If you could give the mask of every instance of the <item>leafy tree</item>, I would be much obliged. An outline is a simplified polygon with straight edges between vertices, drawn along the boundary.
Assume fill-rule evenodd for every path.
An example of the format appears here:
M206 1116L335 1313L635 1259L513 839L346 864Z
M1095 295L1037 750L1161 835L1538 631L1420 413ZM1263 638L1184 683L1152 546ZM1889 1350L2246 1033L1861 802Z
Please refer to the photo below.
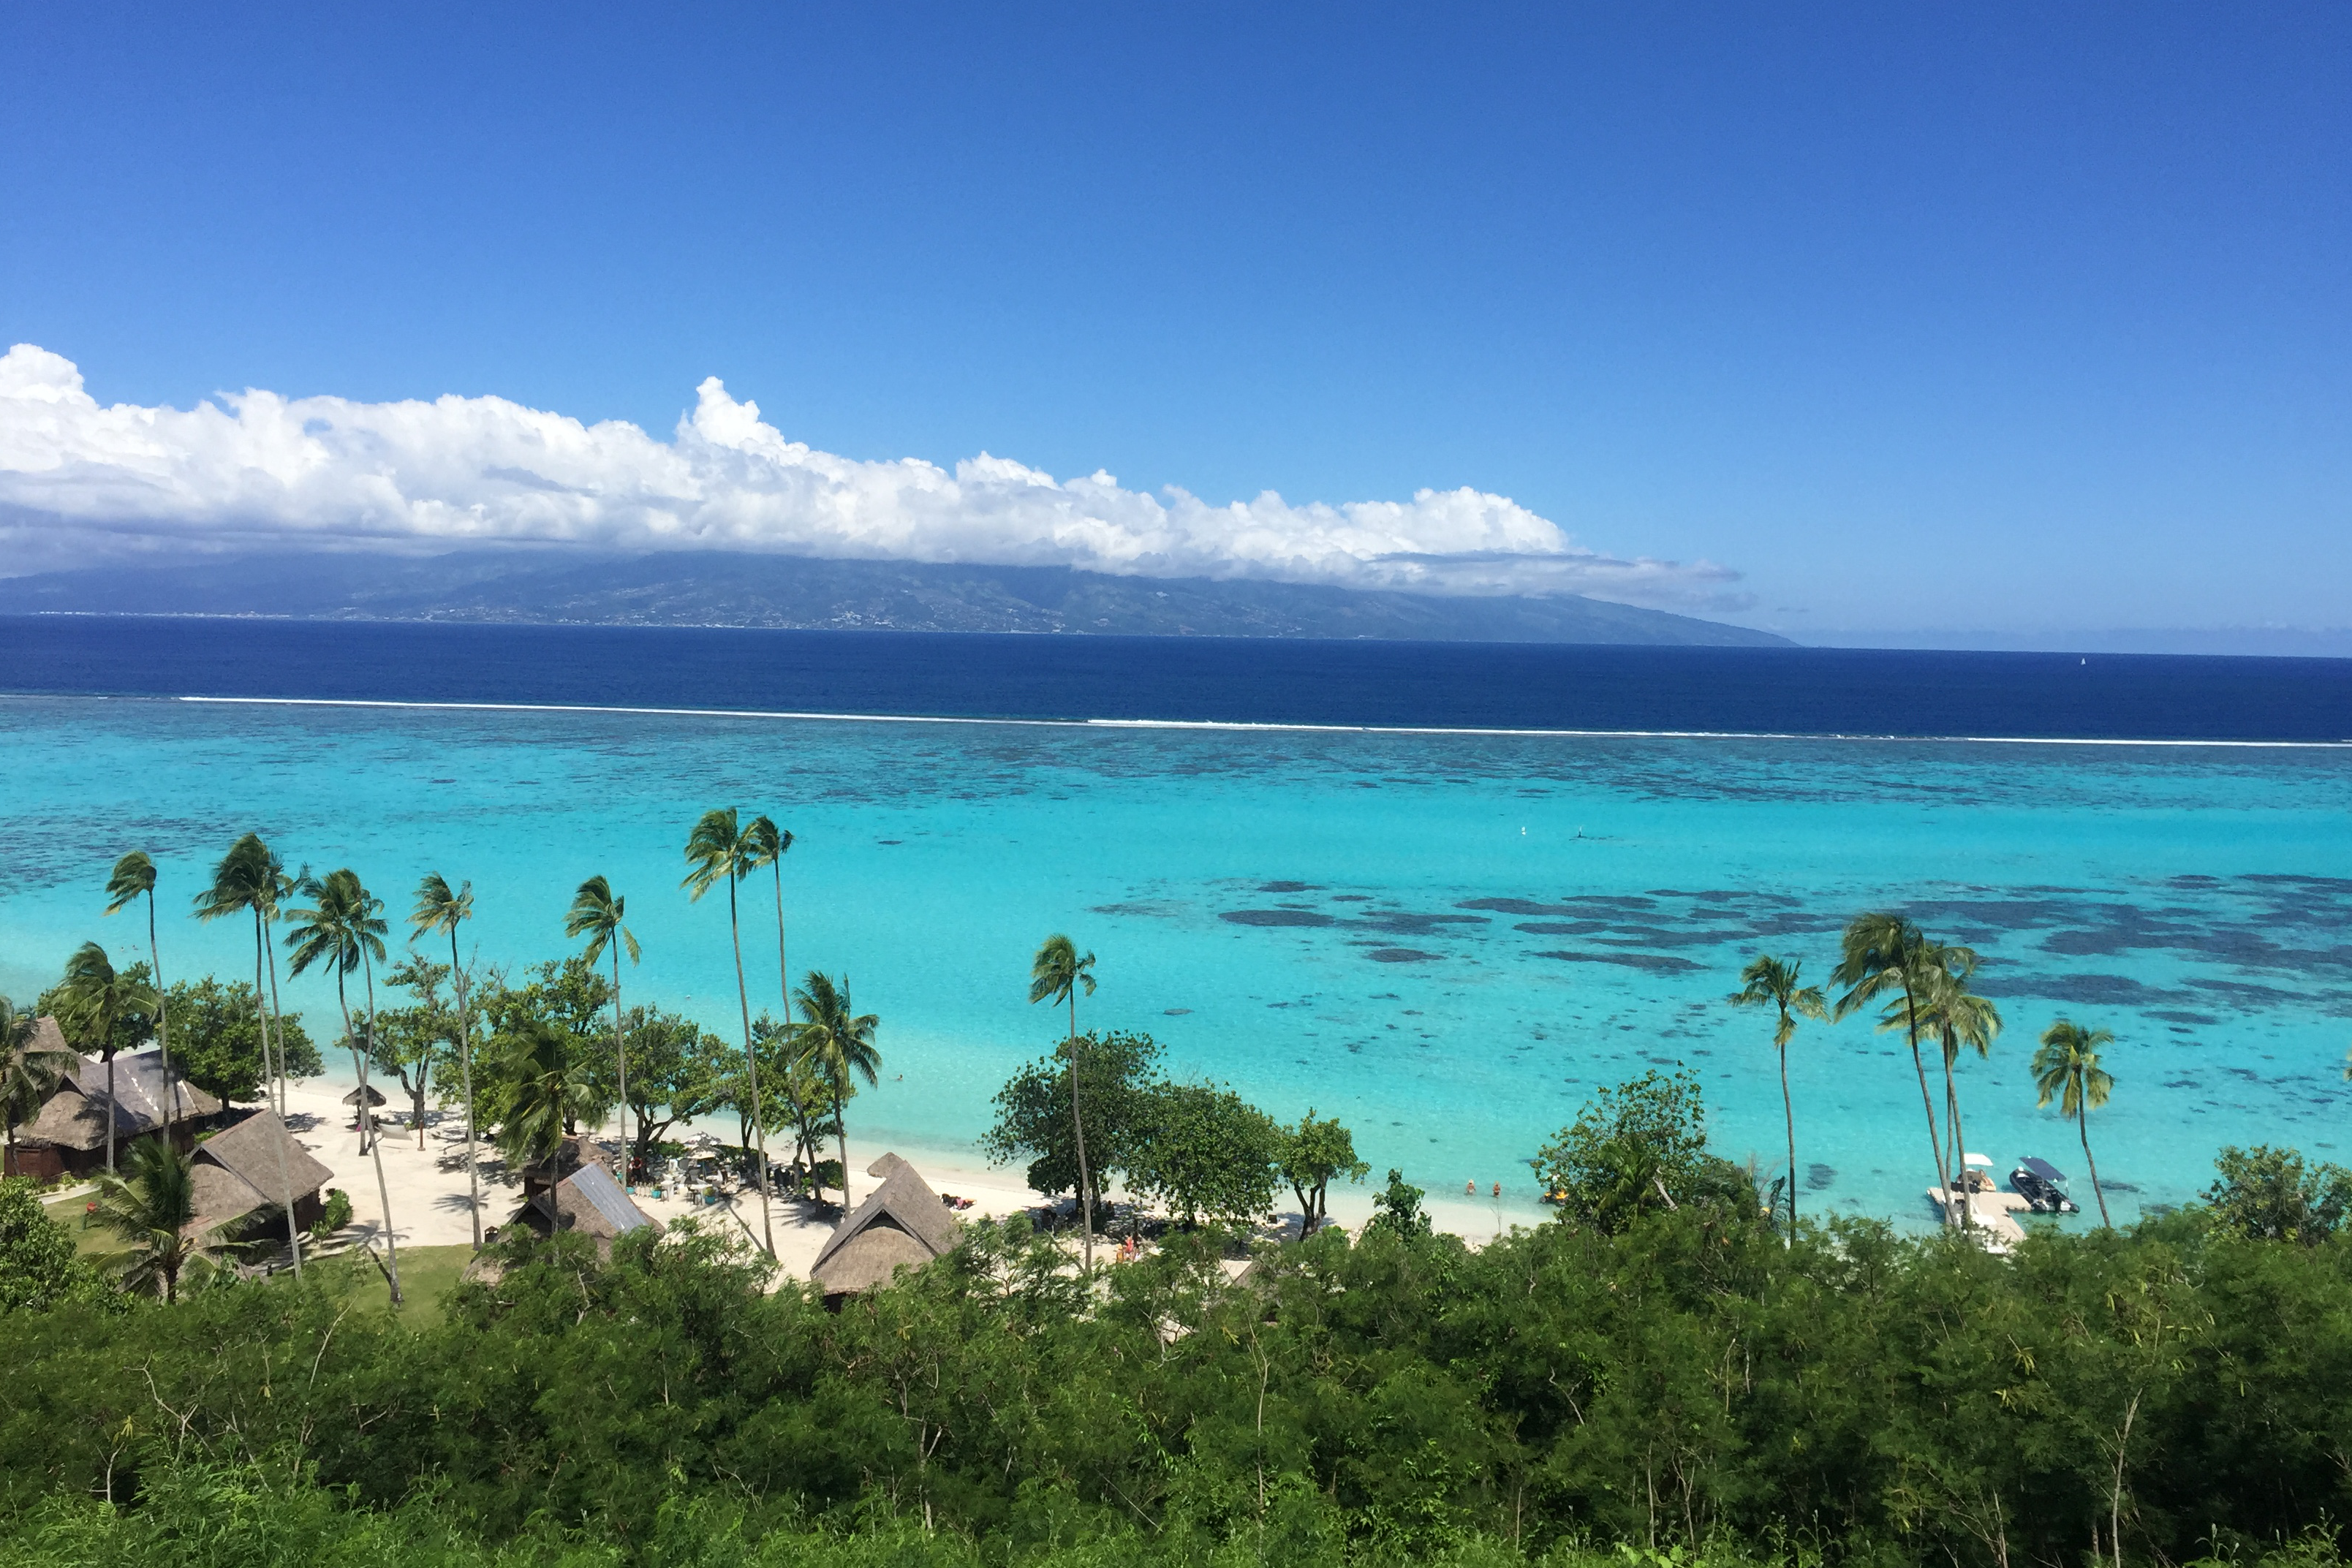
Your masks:
M1332 1180L1343 1178L1352 1184L1361 1184L1371 1167L1357 1157L1350 1132L1335 1118L1318 1120L1311 1106L1296 1127L1283 1129L1276 1163L1282 1179L1290 1185L1301 1207L1302 1236L1311 1235L1325 1223L1328 1216L1328 1187Z
M226 1102L259 1100L267 1092L272 1065L263 1035L263 1013L252 987L242 981L223 982L209 975L198 980L176 982L165 996L163 1012L179 1047L178 1064L188 1082ZM275 1032L290 1077L312 1077L324 1071L322 1056L302 1025L299 1012L275 1018Z
M738 984L745 1068L752 1128L757 1144L757 1175L761 1198L764 1250L774 1257L772 1196L754 1041L740 949L737 885L752 872L763 847L741 827L736 807L706 810L691 831L683 853L690 870L681 884L698 904L711 888L723 883L727 889L733 967Z
M151 1035L162 1005L142 963L124 971L116 970L101 946L87 941L68 958L64 979L54 992L54 1010L68 1041L86 1054L100 1054L106 1068L106 1166L110 1172L117 1167L116 1129L117 1113L115 1057L120 1050L134 1049Z
M189 1228L196 1218L193 1158L159 1136L135 1142L129 1157L127 1176L105 1175L100 1179L96 1210L99 1222L130 1247L122 1275L123 1287L133 1291L150 1291L175 1302L181 1279L191 1266L214 1257L224 1248L218 1229L191 1233Z
M265 1083L272 1077L272 1014L278 1014L274 950L266 935L290 887L279 859L256 833L248 832L236 840L216 865L210 883L194 895L194 904L200 923L250 914L254 922L255 971L253 992L257 1027L262 1050ZM300 1279L303 1266L299 1231L295 1220L290 1170L281 1144L277 1154L281 1199L296 1278ZM278 1088L274 1108L282 1118L286 1113L285 1084L287 1067L281 1037L274 1071ZM262 998L266 972L270 1003L265 1010Z
M368 1056L372 1066L396 1078L410 1103L419 1149L425 1148L425 1109L434 1073L454 1061L457 1044L457 1023L455 1009L444 1003L439 988L452 974L449 968L415 955L389 971L387 986L410 992L416 998L414 1006L383 1009L368 1035Z
M1773 1036L1784 1103L1784 1116L1788 1143L1788 1179L1790 1244L1793 1247L1797 1216L1797 1168L1793 1128L1793 1111L1788 1079L1787 1052L1801 1016L1824 1021L1828 1015L1822 989L1800 985L1801 965L1759 953L1742 971L1743 989L1727 998L1734 1006L1770 1006L1778 1015Z
M1164 1083L1150 1091L1143 1113L1151 1131L1130 1152L1125 1166L1128 1181L1138 1190L1157 1198L1189 1228L1203 1218L1242 1226L1261 1218L1272 1203L1276 1181L1275 1163L1284 1145L1281 1127L1229 1089L1207 1083Z
M2219 1179L2206 1189L2204 1199L2223 1227L2249 1239L2317 1246L2337 1231L2352 1210L2352 1172L2332 1163L2306 1164L2298 1150L2263 1145L2243 1148L2232 1145L2221 1150L2216 1160Z
M37 1012L25 1012L0 995L0 1117L5 1117L7 1169L15 1166L16 1128L37 1116L66 1074L73 1071L77 1059L69 1050L35 1048Z
M1564 1216L1589 1223L1608 1234L1622 1231L1645 1211L1687 1207L1703 1211L1758 1212L1756 1194L1743 1172L1706 1152L1703 1095L1695 1075L1682 1069L1670 1075L1653 1071L1595 1094L1575 1121L1541 1151L1535 1165L1546 1195L1562 1207Z
M473 1246L478 1252L482 1245L481 1206L478 1166L476 1102L472 1071L467 979L457 951L457 927L472 915L473 898L469 881L453 892L444 876L435 872L421 879L410 919L413 942L436 933L448 936L457 1007L459 1086L466 1114L466 1162L468 1183L468 1209Z
M840 1110L829 1075L797 1044L798 1027L787 1027L764 1010L754 1019L753 1033L762 1069L763 1107L774 1132L792 1131L795 1141L791 1164L800 1171L801 1192L814 1197L823 1157L823 1140L834 1133ZM742 1145L748 1156L751 1137L747 1093L731 1080L722 1091L723 1102L736 1105Z
M1426 1190L1406 1182L1401 1170L1393 1167L1389 1170L1386 1186L1374 1199L1375 1213L1366 1226L1367 1231L1381 1230L1403 1239L1430 1236L1433 1232L1433 1221L1421 1206Z
M143 851L133 850L121 856L112 868L106 887L109 900L102 913L110 916L143 897L146 906L150 960L154 985L161 990L164 985L157 940L154 899L156 871L151 857ZM154 1024L166 1090L165 1124L167 1130L179 1120L179 1094L177 1082L173 1077L167 1013L159 1010Z
M2112 1032L2105 1029L2088 1029L2061 1018L2045 1030L2032 1065L2040 1108L2047 1108L2054 1097L2060 1101L2062 1115L2075 1121L2104 1225L2111 1224L2087 1139L2087 1112L2106 1104L2113 1089L2114 1078L2099 1065L2099 1050L2113 1043Z
M581 954L532 965L522 986L510 986L495 971L484 977L478 990L479 1009L493 1035L488 1051L502 1055L516 1039L542 1025L558 1030L564 1038L564 1056L574 1090L562 1131L573 1134L583 1120L593 1124L618 1103L614 1065L600 1015L613 998L607 982ZM483 1075L481 1118L486 1124L500 1121L506 1081L495 1068Z
M589 938L581 957L591 967L610 948L612 959L611 999L613 1010L613 1036L617 1079L616 1102L625 1106L631 1105L621 988L620 961L625 950L632 966L639 962L642 948L632 932L625 925L625 900L614 893L607 879L599 873L580 883L566 916L564 929L566 936Z
M994 1097L996 1117L981 1145L994 1165L1026 1161L1024 1177L1031 1189L1050 1197L1076 1189L1082 1178L1075 1144L1076 1123L1066 1110L1072 1101L1072 1050L1066 1040L1050 1055L1022 1067ZM1084 1213L1101 1202L1106 1173L1127 1167L1149 1131L1148 1106L1157 1082L1160 1049L1148 1034L1122 1032L1086 1036L1079 1052L1086 1103L1094 1108L1095 1159L1084 1178L1094 1186Z
M1870 912L1854 917L1842 931L1840 962L1831 974L1832 985L1848 988L1835 1004L1833 1017L1841 1020L1860 1008L1879 1001L1900 1001L1903 1024L1918 1082L1938 1186L1948 1195L1953 1189L1918 1045L1921 1028L1916 992L1927 970L1934 966L1932 946L1914 922L1890 912Z
M345 982L354 968L362 972L365 983L369 1041L375 1036L372 964L386 956L382 901L370 894L352 869L341 868L320 878L304 874L296 890L312 900L310 907L290 911L288 941L293 955L291 973L298 977L314 965L324 962L334 975L339 1006L356 1069L359 1119L363 1146L373 1154L382 1207L390 1298L396 1307L403 1300L398 1276L394 1218L369 1093L366 1057L353 1027Z
M1066 1050L1078 1069L1069 1076L1072 1135L1077 1170L1076 1184L1081 1212L1082 1268L1091 1270L1094 1228L1093 1212L1096 1185L1089 1172L1080 1095L1084 1072L1081 1040L1076 1028L1075 1005L1079 988L1090 997L1097 988L1092 970L1096 960L1092 952L1080 956L1067 935L1055 934L1046 938L1034 956L1028 996L1030 1003L1067 1004L1070 1012Z
M46 1311L68 1301L95 1297L100 1285L95 1270L80 1259L71 1235L49 1218L38 1200L38 1185L28 1178L0 1178L0 1316L15 1311Z
M833 1103L833 1121L839 1145L845 1208L851 1201L849 1160L845 1136L845 1105L856 1092L856 1080L861 1078L870 1087L877 1083L881 1057L874 1042L879 1018L855 1012L845 977L838 986L821 972L811 970L797 995L803 1019L793 1036L796 1056L811 1063L829 1090Z
M640 1007L630 1009L627 1027L632 1058L638 1071L630 1082L628 1110L635 1117L636 1128L627 1166L632 1180L647 1166L664 1134L677 1123L709 1114L727 1103L731 1065L724 1043L682 1017Z

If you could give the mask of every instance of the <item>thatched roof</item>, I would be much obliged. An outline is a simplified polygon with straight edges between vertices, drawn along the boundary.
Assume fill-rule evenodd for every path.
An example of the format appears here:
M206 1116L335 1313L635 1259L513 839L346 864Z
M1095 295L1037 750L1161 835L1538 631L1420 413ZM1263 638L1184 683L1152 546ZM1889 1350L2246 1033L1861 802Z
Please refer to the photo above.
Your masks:
M289 1183L296 1203L320 1190L333 1174L299 1144L275 1113L265 1109L196 1145L193 1157L197 1230L227 1225L260 1209L283 1206Z
M884 1155L868 1172L882 1175L881 1185L838 1226L814 1263L810 1275L830 1298L857 1292L888 1283L899 1267L919 1268L955 1249L961 1229L938 1196L908 1164L894 1155Z
M386 1096L372 1083L365 1087L370 1107L380 1107L387 1103ZM361 1095L361 1089L357 1086L341 1098L341 1103L357 1107Z
M101 1059L79 1058L38 1114L17 1130L19 1143L53 1145L88 1152L102 1148L106 1138L107 1068ZM118 1145L163 1127L168 1092L159 1048L117 1054L113 1066L115 1083L115 1135ZM223 1109L220 1100L189 1083L175 1065L172 1077L177 1087L177 1122L216 1115ZM44 1017L37 1021L32 1050L66 1050L55 1019Z

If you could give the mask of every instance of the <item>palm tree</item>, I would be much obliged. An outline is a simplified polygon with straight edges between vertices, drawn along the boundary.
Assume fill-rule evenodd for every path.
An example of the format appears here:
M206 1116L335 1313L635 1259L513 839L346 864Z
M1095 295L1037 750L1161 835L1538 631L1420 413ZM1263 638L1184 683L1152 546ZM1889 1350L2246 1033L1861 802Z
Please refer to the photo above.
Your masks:
M290 1082L284 1042L284 1011L279 999L274 943L264 942L269 988L269 1013L277 1036L276 1068L276 1105L282 1120L288 1113ZM299 879L288 873L277 856L269 856L269 874L259 894L257 912L265 929L271 928L281 916L286 901L294 895ZM310 875L306 864L300 876Z
M459 956L457 934L460 924L471 916L473 902L469 881L454 893L442 874L430 873L420 883L411 917L412 943L434 933L446 933L452 952L452 973L457 1006L461 1083L466 1103L466 1152L473 1247L478 1252L483 1244L477 1156L476 1104L471 1079L467 979Z
M640 960L641 947L634 935L622 924L625 912L625 899L614 894L607 879L599 873L581 883L565 918L564 930L568 937L590 937L583 956L593 966L609 946L612 954L614 1043L619 1079L619 1103L622 1120L624 1183L629 1179L626 1152L628 1100L620 962L624 947L633 966Z
M5 1118L6 1161L0 1173L14 1172L15 1128L36 1117L78 1060L70 1051L51 1048L35 1049L37 1019L0 995L0 1118Z
M881 1057L873 1040L879 1019L874 1014L855 1014L845 976L838 988L824 973L810 970L797 997L804 1018L795 1035L801 1057L814 1065L831 1086L842 1171L845 1212L852 1202L845 1131L845 1104L854 1092L851 1076L861 1077L870 1088L877 1083Z
M1842 936L1842 958L1831 977L1832 985L1849 988L1835 1004L1833 1017L1841 1020L1857 1009L1893 993L1899 993L1903 1019L1918 1081L1938 1185L1948 1197L1953 1190L1919 1050L1919 1019L1916 998L1917 983L1927 963L1928 943L1920 929L1906 917L1894 913L1875 912L1860 915L1848 923Z
M367 1080L367 1054L353 1026L346 991L347 976L355 969L366 971L369 1013L367 1040L373 1041L372 962L386 955L382 902L368 893L353 870L341 867L320 878L304 875L295 891L312 900L311 907L289 911L291 975L298 977L317 963L326 962L334 974L346 1041L352 1051L358 1082L357 1103L363 1150L373 1154L383 1219L391 1301L401 1305L394 1222L379 1138L374 1135Z
M774 1256L769 1170L764 1144L764 1123L761 1111L757 1063L740 952L737 884L753 870L751 857L756 849L740 825L736 808L706 810L692 831L683 852L691 870L680 884L690 892L690 901L698 903L711 887L723 881L728 888L731 946L738 987L757 1153L759 1186L762 1199L764 1247L771 1257Z
M162 972L156 937L154 894L156 873L152 859L145 852L133 850L121 857L112 869L106 887L110 898L103 913L110 916L143 895L146 902L150 938L151 968L159 998L168 994ZM171 1067L166 1011L160 1004L154 1016L166 1092L166 1138L177 1119L179 1097Z
M772 872L779 946L780 987L782 991L783 1020L786 1030L792 1027L792 999L786 957L784 919L781 883L781 862L795 842L793 833L779 828L768 816L755 817L744 831L749 869L769 868Z
M122 1281L128 1290L156 1290L167 1302L175 1302L178 1282L190 1265L221 1249L221 1233L217 1228L192 1234L188 1228L196 1217L193 1156L172 1146L167 1138L149 1138L137 1143L130 1152L128 1177L109 1174L100 1177L96 1216L101 1225L131 1247Z
M255 998L266 1079L270 1071L270 1015L275 1007L265 1004L263 987L265 955L270 977L269 998L275 1003L274 956L266 938L266 925L275 917L285 880L281 862L257 834L248 832L235 842L215 868L211 883L196 894L194 902L201 923L248 912L254 916L256 972ZM286 1160L283 1140L277 1140L283 1208L296 1278L300 1279L302 1262L299 1228L295 1220L289 1167ZM278 1074L278 1114L284 1119L283 1073Z
M1735 1006L1771 1006L1778 1010L1773 1042L1779 1060L1788 1139L1788 1177L1790 1228L1789 1243L1792 1248L1797 1217L1797 1186L1792 1105L1787 1074L1787 1049L1796 1031L1799 1016L1825 1021L1827 1013L1823 994L1818 987L1800 987L1801 963L1781 961L1769 955L1759 955L1742 969L1743 989L1727 998Z
M1964 1195L1968 1179L1964 1125L1957 1096L1956 1064L1963 1047L1973 1048L1982 1061L2003 1026L1996 1007L1988 999L1971 991L1966 983L1979 962L1973 950L1958 946L1930 950L1933 960L1922 972L1917 1008L1919 1022L1941 1035L1947 1089L1947 1124L1949 1133L1951 1168L1963 1185L1962 1228L1971 1225L1971 1203ZM1893 1006L1884 1028L1896 1027Z
M2112 1226L2087 1139L2087 1111L2105 1105L2115 1086L2113 1077L2100 1066L2099 1050L2113 1044L2113 1033L2105 1028L2088 1029L2062 1018L2042 1033L2032 1067L2038 1093L2037 1107L2047 1108L2053 1097L2060 1098L2062 1115L2076 1119L2084 1153L2105 1227Z
M1068 1003L1070 1012L1068 1049L1074 1130L1082 1222L1082 1267L1090 1270L1093 1231L1090 1173L1086 1154L1079 1092L1080 1050L1075 1019L1075 999L1080 987L1091 997L1097 986L1091 972L1096 957L1090 953L1079 956L1069 937L1058 933L1048 937L1034 956L1029 1002Z
M118 1118L115 1059L125 1031L151 1024L162 1001L153 988L131 972L116 971L103 947L86 941L68 960L62 986L60 1023L86 1053L95 1049L105 1061L107 1106L106 1167L110 1172L117 1168L116 1129Z
M592 1091L580 1066L570 1060L567 1032L545 1019L526 1020L509 1040L502 1072L510 1094L497 1133L497 1143L516 1170L528 1170L553 1159L562 1145L565 1125L587 1111Z

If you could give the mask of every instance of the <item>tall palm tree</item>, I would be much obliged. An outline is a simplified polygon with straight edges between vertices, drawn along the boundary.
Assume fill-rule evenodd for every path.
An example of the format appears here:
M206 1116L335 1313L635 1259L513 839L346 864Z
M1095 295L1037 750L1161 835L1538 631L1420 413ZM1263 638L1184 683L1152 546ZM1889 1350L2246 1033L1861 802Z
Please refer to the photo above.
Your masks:
M35 1118L78 1060L69 1050L35 1047L37 1019L0 995L0 1118L5 1118L6 1162L0 1173L12 1172L15 1167L15 1132L17 1126Z
M269 991L269 1012L277 1037L276 1065L276 1104L282 1120L289 1113L290 1081L284 1040L284 1011L279 999L274 943L264 941ZM273 854L269 860L269 875L260 894L257 912L266 932L281 918L286 902L295 894L299 879L287 873L282 862ZM309 876L307 864L300 875Z
M742 1031L757 1150L759 1188L761 1195L764 1246L771 1258L774 1256L769 1170L765 1152L763 1118L761 1112L758 1068L740 952L737 884L750 874L754 846L748 843L734 807L707 810L693 828L684 852L690 869L681 885L690 893L690 902L698 902L715 885L723 882L728 889L731 945L741 1013Z
M2105 1227L2112 1226L2087 1138L2087 1111L2105 1105L2115 1086L2113 1077L2100 1066L2099 1050L2113 1043L2113 1033L2105 1028L2088 1029L2062 1018L2043 1032L2032 1068L2038 1092L2037 1107L2045 1109L2055 1096L2060 1100L2062 1115L2076 1119L2083 1150Z
M116 1124L118 1120L115 1057L126 1032L151 1025L162 1001L155 989L131 972L116 970L101 946L86 941L68 961L63 982L60 1021L70 1039L86 1052L95 1050L101 1054L106 1069L106 1167L110 1173L117 1168Z
M1893 995L1901 1000L1903 1020L1920 1089L1938 1186L1948 1197L1953 1190L1919 1047L1920 1025L1916 994L1920 977L1928 963L1929 943L1917 926L1905 916L1888 912L1871 912L1854 917L1842 932L1842 959L1831 975L1832 985L1848 988L1835 1004L1833 1018L1841 1019L1860 1008Z
M750 869L769 868L772 872L779 946L779 966L784 1025L788 1030L792 1023L792 998L786 957L784 919L781 881L781 861L796 841L792 831L781 829L768 817L764 815L754 818L744 831Z
M446 934L449 938L457 1011L461 1082L466 1106L466 1153L473 1248L478 1251L483 1244L477 1155L476 1103L470 1074L470 1045L467 978L458 953L457 930L462 922L471 917L473 897L468 881L453 893L445 877L436 873L427 874L420 883L411 917L412 943L436 933Z
M263 993L265 956L272 981L267 998L275 998L274 959L265 931L279 903L284 877L282 864L257 834L248 832L236 841L215 868L211 883L194 897L197 916L202 923L248 913L254 917L256 977L255 1001L266 1080L270 1072L270 1015L273 1010ZM295 1274L299 1281L302 1268L300 1231L295 1220L290 1173L282 1139L278 1141L278 1162L281 1183L281 1198ZM276 1110L284 1120L283 1073L279 1072Z
M196 1217L192 1155L173 1148L166 1138L143 1139L130 1151L127 1176L110 1174L100 1178L96 1214L100 1225L129 1244L131 1249L122 1281L128 1290L155 1290L168 1303L175 1301L178 1283L190 1265L221 1249L221 1233L217 1228L192 1234L189 1228Z
M1801 1016L1824 1021L1828 1015L1822 991L1817 987L1800 987L1801 964L1760 954L1742 969L1743 989L1727 998L1735 1006L1771 1006L1778 1011L1773 1043L1778 1055L1788 1140L1789 1245L1793 1246L1797 1218L1797 1186L1792 1105L1787 1073L1787 1051Z
M103 913L110 916L142 896L146 902L150 939L149 949L153 982L160 998L169 994L161 968L154 904L155 867L146 852L133 850L120 858L112 869L106 887L110 898ZM166 1091L165 1137L178 1119L179 1097L171 1065L166 1009L159 1005L154 1018Z
M1069 936L1058 933L1048 937L1034 956L1029 997L1030 1004L1067 1002L1070 1010L1068 1049L1075 1147L1076 1153L1082 1225L1082 1267L1090 1270L1094 1227L1091 1204L1091 1181L1084 1138L1079 1091L1080 1049L1075 1018L1075 999L1080 987L1091 997L1097 987L1091 971L1096 960L1091 952L1080 956Z
M620 961L624 948L632 966L640 961L641 946L625 925L625 899L614 894L606 877L599 873L581 883L565 918L564 930L568 937L589 937L583 956L593 966L609 947L612 956L614 1035L619 1085L619 1113L622 1119L624 1183L629 1180L626 1118L629 1109Z
M832 1088L842 1173L845 1212L852 1202L845 1131L845 1105L854 1090L851 1076L861 1077L870 1088L877 1083L881 1057L873 1040L879 1020L874 1014L856 1014L845 977L838 987L824 974L810 970L797 997L804 1018L794 1037L803 1059L815 1066Z
M367 1080L368 1051L353 1026L346 988L348 976L355 970L366 970L370 1014L366 1037L371 1048L373 1040L372 962L386 955L382 902L368 893L353 870L341 867L321 878L305 875L297 885L297 893L312 900L310 907L289 910L290 974L298 977L315 965L325 962L334 974L346 1041L352 1052L358 1083L357 1103L363 1148L373 1154L383 1220L391 1301L398 1306L403 1300L398 1275L394 1218L383 1162L381 1139L375 1135Z
M1946 1110L1952 1171L1966 1187L1968 1177L1964 1125L1957 1093L1956 1066L1962 1049L1972 1048L1981 1060L1989 1057L1990 1045L2004 1026L1994 1003L1969 989L1968 980L1979 962L1974 951L1964 946L1930 950L1934 960L1922 970L1917 1009L1920 1023L1940 1035L1947 1086ZM1963 1228L1971 1226L1971 1204L1964 1200L1962 1209ZM1883 1028L1895 1027L1893 1007Z

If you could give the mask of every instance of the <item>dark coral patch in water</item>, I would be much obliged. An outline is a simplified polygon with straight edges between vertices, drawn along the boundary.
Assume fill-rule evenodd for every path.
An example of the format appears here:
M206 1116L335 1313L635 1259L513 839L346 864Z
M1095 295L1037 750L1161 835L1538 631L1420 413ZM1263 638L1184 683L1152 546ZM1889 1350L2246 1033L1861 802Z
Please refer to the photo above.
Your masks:
M1436 961L1440 956L1408 947L1381 947L1370 950L1365 956L1375 961L1384 963L1402 963Z
M1328 927L1337 923L1333 916L1317 911L1289 909L1220 911L1220 919L1238 925L1274 927L1291 926Z
M1538 952L1533 956L1569 962L1614 965L1659 973L1683 973L1699 969L1701 966L1690 960L1664 955L1639 953L1589 953L1560 950Z

